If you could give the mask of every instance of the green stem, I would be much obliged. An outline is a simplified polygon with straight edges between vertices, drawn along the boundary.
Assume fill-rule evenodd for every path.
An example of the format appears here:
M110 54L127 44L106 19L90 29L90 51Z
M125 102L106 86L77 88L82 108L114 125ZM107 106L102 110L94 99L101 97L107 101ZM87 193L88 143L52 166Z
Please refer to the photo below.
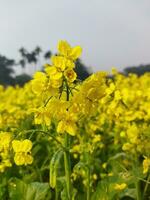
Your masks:
M139 180L136 180L135 187L136 185L136 192L137 200L142 200L141 189L140 185L141 187L140 182Z
M70 176L71 172L70 161L70 156L69 151L65 151L64 154L64 162L65 172L66 182L67 192L68 200L71 200L71 181ZM66 132L65 137L65 145L67 149L69 145L69 136Z
M88 181L87 186L87 200L90 200L90 169L88 165L87 173L87 177Z
M66 184L67 192L68 200L71 200L72 197L71 192L71 170L70 159L70 155L69 151L64 151L64 164L65 172ZM67 132L66 134L65 132L65 139L64 143L65 143L64 145L66 149L69 149L70 147L70 137ZM66 87L66 100L69 101L69 87L67 83L67 81L65 81Z
M25 131L25 133L33 133L31 134L38 133L36 132L42 133L50 137L59 144L62 148L63 149L66 151L68 149L65 149L65 148L59 140L57 140L57 138L48 132L41 130L32 129L30 130ZM29 138L30 140L30 137Z
M150 175L149 173L147 180L144 190L143 197L143 199L147 191L150 179Z
M141 185L141 181L137 178L138 174L137 173L137 169L139 166L140 165L138 153L137 155L133 161L133 165L132 168L133 166L133 171L135 178L135 182L136 196L136 200L142 200Z
M59 196L59 192L57 187L57 183L56 182L55 195L55 200L58 200Z

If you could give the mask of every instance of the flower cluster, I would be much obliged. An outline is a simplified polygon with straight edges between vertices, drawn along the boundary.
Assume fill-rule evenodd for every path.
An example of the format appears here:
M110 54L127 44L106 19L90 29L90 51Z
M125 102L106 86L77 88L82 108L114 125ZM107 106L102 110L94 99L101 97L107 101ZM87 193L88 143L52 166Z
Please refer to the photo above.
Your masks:
M10 159L10 146L11 138L11 134L6 132L1 132L0 135L0 172L4 172L5 168L13 166L12 165Z
M63 87L64 82L68 84L70 84L74 82L76 80L77 76L75 71L74 70L75 66L75 62L77 58L81 55L82 50L80 46L73 47L73 48L65 41L60 41L58 44L58 55L54 56L52 56L51 60L52 64L51 65L47 64L45 66L45 73L41 72L36 72L34 76L34 78L32 82L32 87L34 92L39 95L43 92L48 92L50 96L51 95L57 95L54 93L57 93L59 88Z

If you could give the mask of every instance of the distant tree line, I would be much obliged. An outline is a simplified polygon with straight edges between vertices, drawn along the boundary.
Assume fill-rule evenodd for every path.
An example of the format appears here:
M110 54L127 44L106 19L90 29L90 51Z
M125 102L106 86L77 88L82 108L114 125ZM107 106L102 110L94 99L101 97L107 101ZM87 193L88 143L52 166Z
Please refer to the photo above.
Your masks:
M8 86L9 85L18 85L22 86L27 82L32 79L32 75L30 75L27 73L26 72L26 68L28 68L32 69L32 72L35 71L33 72L37 71L37 65L38 65L38 68L40 64L40 68L39 70L43 71L43 67L41 63L40 63L41 57L44 62L44 63L49 62L50 57L52 56L52 52L49 50L43 53L41 48L38 45L35 49L29 52L28 50L23 47L22 47L19 49L20 57L19 61L13 60L15 59L10 59L5 56L0 55L0 85ZM76 71L80 80L83 80L89 76L90 74L86 66L82 63L80 59L78 59L76 63ZM15 75L15 68L18 68L16 67L21 67L22 71L22 73L18 75Z
M150 64L146 64L148 65L142 65L130 67L126 67L123 72L126 76L127 75L131 73L138 74L136 75L140 76L147 72L150 72Z
M20 58L18 62L14 59L7 58L7 57L0 54L0 85L8 86L9 85L18 85L23 86L24 84L32 79L32 75L28 75L30 74L26 72L27 67L28 69L29 67L32 72L32 73L38 70L44 71L43 70L43 66L41 62L41 58L43 63L45 63L50 61L50 57L54 54L49 50L45 52L42 51L41 47L38 46L31 51L29 51L23 47L22 46L19 50ZM128 67L125 68L122 73L127 76L128 74L133 73L138 75L139 76L143 75L146 72L150 72L150 64L146 64L148 65L143 65ZM79 58L76 63L76 69L75 69L79 79L82 80L86 79L90 74L90 73L87 67L82 62ZM20 74L19 75L15 75L16 68L18 68L19 67L22 69Z

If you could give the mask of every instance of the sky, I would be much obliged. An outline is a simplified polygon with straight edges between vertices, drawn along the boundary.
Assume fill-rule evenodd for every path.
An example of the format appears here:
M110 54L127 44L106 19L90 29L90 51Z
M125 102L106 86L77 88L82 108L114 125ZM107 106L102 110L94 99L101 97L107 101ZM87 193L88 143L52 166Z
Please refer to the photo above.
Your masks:
M17 59L19 55L18 50L21 46L31 50L37 45L41 46L44 51L51 49L54 53L56 50L57 42L62 39L68 41L72 46L79 45L83 48L83 53L81 57L82 61L94 71L105 70L111 70L112 66L121 71L124 67L150 63L150 0L0 0L0 54L5 55L10 58Z

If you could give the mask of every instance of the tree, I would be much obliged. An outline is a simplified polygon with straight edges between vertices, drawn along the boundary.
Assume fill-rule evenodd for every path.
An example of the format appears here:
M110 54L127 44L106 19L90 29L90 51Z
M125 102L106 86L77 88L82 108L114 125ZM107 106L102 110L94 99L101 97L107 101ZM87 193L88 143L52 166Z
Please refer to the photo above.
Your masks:
M52 52L50 50L48 51L44 54L44 58L47 60L48 58L49 60L52 55Z
M17 76L16 76L14 80L15 81L15 85L23 86L23 85L32 79L31 76L30 76L26 74L22 74Z
M124 74L127 75L130 73L133 73L138 75L139 76L140 76L147 72L150 72L150 64L146 64L148 65L142 65L130 67L125 68L124 70Z
M38 46L36 46L35 49L30 52L28 51L23 47L20 48L19 51L21 55L21 59L19 60L18 65L21 65L22 69L26 69L24 68L28 65L30 65L34 64L34 71L36 71L36 66L37 64L40 60L40 54L42 51L42 49Z
M14 72L15 71L11 68L15 65L15 60L11 59L8 59L7 57L0 55L0 84L5 85L3 86L12 85L14 84L14 80L12 76L11 76Z
M78 79L83 80L85 80L90 74L90 73L87 68L81 61L80 59L77 59L76 63L76 67L75 70L78 76Z

